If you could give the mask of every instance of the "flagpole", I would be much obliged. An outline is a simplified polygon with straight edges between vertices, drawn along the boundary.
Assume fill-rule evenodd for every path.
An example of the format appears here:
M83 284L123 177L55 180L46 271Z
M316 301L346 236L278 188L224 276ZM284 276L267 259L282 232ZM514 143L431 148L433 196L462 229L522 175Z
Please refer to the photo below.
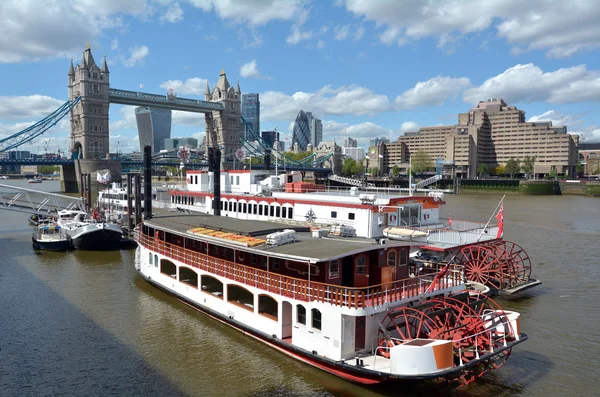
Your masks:
M489 219L485 226L479 235L476 241L478 242L487 228L492 219L496 214L505 197L505 195L504 195L498 204L492 215Z

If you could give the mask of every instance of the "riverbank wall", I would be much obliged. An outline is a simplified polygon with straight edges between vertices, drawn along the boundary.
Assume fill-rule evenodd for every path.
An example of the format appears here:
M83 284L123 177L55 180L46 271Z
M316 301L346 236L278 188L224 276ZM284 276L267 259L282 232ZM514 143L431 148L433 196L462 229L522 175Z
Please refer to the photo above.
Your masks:
M562 180L558 181L536 180L512 180L490 179L469 179L460 181L459 194L496 194L533 195L576 195L596 197L600 197L600 182L593 182L577 180Z

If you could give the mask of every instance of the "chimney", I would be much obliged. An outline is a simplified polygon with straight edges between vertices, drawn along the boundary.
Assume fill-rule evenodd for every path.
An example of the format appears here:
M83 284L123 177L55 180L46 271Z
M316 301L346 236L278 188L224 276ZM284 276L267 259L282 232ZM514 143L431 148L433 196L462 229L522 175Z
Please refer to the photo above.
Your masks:
M144 212L144 218L148 219L152 218L152 191L151 168L151 159L152 148L149 144L144 147Z

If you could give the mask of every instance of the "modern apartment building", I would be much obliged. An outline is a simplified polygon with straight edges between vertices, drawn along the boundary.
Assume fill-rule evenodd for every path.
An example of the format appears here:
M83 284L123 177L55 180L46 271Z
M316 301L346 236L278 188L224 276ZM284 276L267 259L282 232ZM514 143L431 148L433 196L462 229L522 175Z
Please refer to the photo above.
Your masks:
M261 132L260 127L260 102L258 93L250 93L246 94L242 94L242 101L241 105L242 117L249 123L256 134L260 135ZM246 140L254 140L254 138L246 137Z
M165 149L165 139L170 138L171 130L171 119L172 117L170 109L153 108L144 106L142 107L137 107L135 110L140 147L140 151L143 152L144 146L149 145L152 147L152 152L155 153Z
M344 147L349 148L356 148L358 144L357 140L350 137L346 137L344 140Z
M578 159L577 150L578 136L568 134L566 126L554 127L551 122L525 122L525 111L507 105L502 99L495 98L485 101L480 101L477 106L465 113L458 114L458 125L448 126L422 127L416 132L407 132L396 141L385 145L385 163L389 167L406 165L411 155L420 150L424 150L431 155L432 160L439 159L447 164L452 164L457 177L475 177L479 164L485 163L490 171L501 165L505 165L509 159L522 160L527 156L536 156L534 173L540 175L547 174L553 170L560 174L574 175Z
M355 161L361 163L365 158L365 152L364 148L360 147L343 147L342 150L343 155L347 157L351 158Z

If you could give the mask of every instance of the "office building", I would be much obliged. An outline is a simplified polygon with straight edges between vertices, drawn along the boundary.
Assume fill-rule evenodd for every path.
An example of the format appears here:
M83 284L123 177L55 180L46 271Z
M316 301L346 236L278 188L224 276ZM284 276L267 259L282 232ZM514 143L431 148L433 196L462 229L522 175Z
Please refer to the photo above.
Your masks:
M574 175L578 159L577 150L578 136L568 134L566 126L553 126L551 122L525 122L525 111L507 105L502 99L495 98L485 101L480 101L477 106L465 113L458 114L458 125L446 126L424 127L415 132L407 132L396 141L385 145L384 155L386 167L406 165L411 155L420 150L428 152L433 160L438 159L452 165L457 177L475 177L479 164L486 164L491 173L500 165L506 165L509 159L522 160L527 156L536 156L534 173L540 176L555 171L559 174Z
M261 133L260 126L260 108L259 93L249 93L247 94L242 94L242 102L241 104L242 116L251 127L257 135ZM250 137L246 136L246 140L254 140L256 137Z
M277 131L262 131L261 133L261 137L264 142L269 145L270 148L274 147L275 142L280 140L279 132Z
M297 145L297 151L306 151L308 145L311 141L310 122L309 115L312 119L312 114L306 115L308 113L301 110L297 116L294 125L293 129L292 146Z
M364 148L352 147L343 147L342 149L342 153L347 157L351 158L355 161L360 163L364 160L365 156L365 153Z
M592 142L588 143L579 143L579 160L583 167L583 171L584 175L600 175L600 142Z
M378 137L369 141L369 147L375 147L379 145L381 143L387 144L390 143L389 139L385 137Z
M323 139L323 128L321 120L313 116L311 112L306 112L307 116L309 120L310 132L310 143L315 149Z
M357 146L357 140L350 137L346 137L344 140L344 147L349 148L356 148Z
M140 145L140 151L143 152L144 146L149 145L152 147L152 152L155 153L165 149L165 139L170 138L171 130L171 123L172 115L170 109L166 109L146 107L137 107L135 111L138 130L138 134Z
M198 149L198 140L195 138L169 138L164 140L164 150L172 150L177 149L182 146L187 146L192 149Z

